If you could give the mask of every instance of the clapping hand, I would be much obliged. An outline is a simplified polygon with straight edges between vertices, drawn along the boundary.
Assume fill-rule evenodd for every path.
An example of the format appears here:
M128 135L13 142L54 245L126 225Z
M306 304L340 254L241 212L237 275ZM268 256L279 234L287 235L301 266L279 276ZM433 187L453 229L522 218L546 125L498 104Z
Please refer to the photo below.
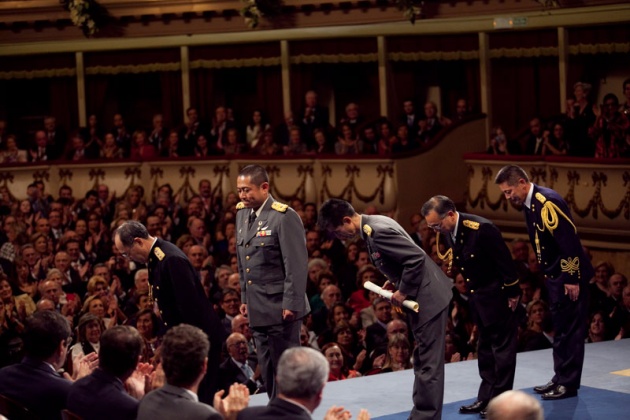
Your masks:
M222 414L225 419L232 420L236 419L239 412L245 408L246 408L249 402L249 389L243 384L234 383L234 384L230 386L229 395L223 399L221 398L225 392L221 390L214 394L213 407Z

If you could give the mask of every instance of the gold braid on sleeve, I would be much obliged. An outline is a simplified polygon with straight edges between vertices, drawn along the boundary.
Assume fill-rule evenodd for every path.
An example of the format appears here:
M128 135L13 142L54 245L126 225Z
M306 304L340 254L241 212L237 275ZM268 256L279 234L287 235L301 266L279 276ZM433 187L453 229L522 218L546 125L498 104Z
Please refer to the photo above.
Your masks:
M444 261L448 261L448 264L447 275L450 275L452 271L453 257L453 252L452 248L449 248L443 255L440 251L440 232L437 232L436 237L436 249L438 257L440 260Z

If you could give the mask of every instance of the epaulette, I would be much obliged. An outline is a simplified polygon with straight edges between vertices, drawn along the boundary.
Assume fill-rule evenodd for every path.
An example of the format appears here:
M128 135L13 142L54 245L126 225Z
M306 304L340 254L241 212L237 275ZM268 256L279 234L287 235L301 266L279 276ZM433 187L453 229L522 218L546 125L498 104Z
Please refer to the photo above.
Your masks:
M162 251L160 247L155 247L154 249L154 253L156 257L157 257L159 261L162 261L164 259L165 255L163 251Z
M371 227L367 224L366 223L363 227L363 230L365 234L369 237L371 237L373 231Z
M243 202L238 202L236 206L236 210L240 210L245 208L245 206Z
M463 220L463 224L464 226L474 230L478 230L480 225L479 222L477 222L469 220Z
M535 194L535 198L543 204L548 200L539 192Z
M287 211L289 205L278 202L274 202L271 206L271 208L279 212L284 213Z

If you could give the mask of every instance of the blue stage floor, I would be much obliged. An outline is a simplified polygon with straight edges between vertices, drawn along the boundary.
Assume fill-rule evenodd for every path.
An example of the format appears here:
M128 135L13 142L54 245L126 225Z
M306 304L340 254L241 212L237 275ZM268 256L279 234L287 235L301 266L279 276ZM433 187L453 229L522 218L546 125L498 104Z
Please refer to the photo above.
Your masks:
M581 389L578 397L560 401L543 403L546 419L597 419L613 420L630 418L630 339L600 343L587 344ZM327 409L332 405L341 405L356 415L360 408L367 408L373 419L405 420L411 408L411 396L413 381L413 370L406 371L384 374L330 383L325 388L323 402L313 415L313 419L322 419ZM479 417L475 415L459 415L458 410L460 405L474 401L480 381L476 361L465 361L446 365L446 377L443 419L473 420ZM551 349L518 354L514 388L523 390L530 393L533 386L546 383L553 375ZM265 405L267 401L266 395L254 395L249 405Z

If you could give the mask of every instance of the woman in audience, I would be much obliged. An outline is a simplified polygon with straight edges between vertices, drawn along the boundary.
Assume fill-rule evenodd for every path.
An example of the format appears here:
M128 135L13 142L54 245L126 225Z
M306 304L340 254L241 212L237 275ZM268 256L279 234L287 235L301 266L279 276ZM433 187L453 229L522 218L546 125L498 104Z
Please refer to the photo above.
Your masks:
M2 163L27 163L27 151L18 148L18 144L14 135L7 136L5 149L2 153L0 157Z
M339 319L333 331L333 338L332 342L336 342L342 351L344 358L344 362L347 367L357 371L361 370L367 354L366 349L359 343L355 329L349 324L351 309L343 304L337 307L337 314L336 318Z
M212 154L209 147L208 140L204 134L199 134L196 141L194 148L194 153L193 153L195 157L206 157Z
M542 155L566 155L568 151L568 146L565 140L564 135L564 126L560 123L555 123L553 126L553 132L547 136L543 135L543 142Z
M573 108L568 112L567 126L568 138L570 142L569 150L573 156L593 157L595 148L593 142L589 136L589 130L594 124L596 117L593 110L593 106L588 97L591 91L591 85L587 83L577 82L574 86L574 99Z
M490 144L487 150L487 154L500 155L509 155L508 144L506 135L501 126L496 126L491 129Z
M132 140L132 145L130 155L130 159L135 160L150 160L156 157L157 153L155 147L148 141L147 136L145 131L141 130L137 130L133 133Z
M151 308L140 310L136 317L135 326L142 337L144 342L144 346L142 354L142 362L149 363L154 363L155 354L161 343L161 339L158 335L160 325L159 320Z
M179 135L176 129L170 129L169 135L167 139L164 143L160 152L160 157L169 157L176 158L180 156L179 145Z
M587 343L593 343L608 340L606 328L607 316L601 311L597 311L592 313L589 320L589 325L588 336L586 340Z
M125 197L125 201L131 211L130 215L132 220L145 220L147 212L146 206L143 201L144 192L144 188L138 185L134 185L128 189Z
M245 150L245 146L239 140L238 136L238 132L235 128L231 128L227 130L226 143L223 147L223 153L226 155L235 155L242 154Z
M31 234L37 220L41 217L41 213L33 213L32 206L29 200L23 200L19 202L19 207L15 209L14 214L15 219L18 226L24 226L23 232L29 235Z
M2 299L0 299L0 368L12 364L19 363L23 356L22 351L23 343L21 338L21 334L23 327L21 323L17 319L17 315L8 309Z
M248 148L253 149L257 148L260 142L263 137L263 133L269 132L271 128L269 124L263 119L262 112L258 109L253 111L252 117L250 121L246 127L246 139Z
M610 277L615 271L613 265L605 261L600 261L595 266L595 274L589 285L589 313L592 313L598 310L604 310L607 302L609 293L608 282Z
M363 149L363 143L356 135L349 124L343 123L339 128L339 133L335 147L335 153L338 155L351 155L360 154Z
M367 374L370 375L381 373L393 372L412 368L412 364L410 358L411 350L411 346L408 339L404 334L397 333L388 338L387 350L382 367L374 366L376 367ZM375 365L379 364L375 359Z
M377 144L377 155L389 155L392 151L392 146L397 142L396 136L392 132L392 128L391 124L387 121L383 121L379 127L379 140Z
M338 344L333 342L327 344L322 348L322 352L328 361L330 370L328 381L335 381L358 377L361 376L357 371L348 369L345 364L341 348Z
M610 93L604 96L602 108L594 107L597 117L595 122L590 131L591 138L595 141L595 158L617 158L622 157L627 147L626 140L626 134L630 126L630 122L624 113L619 112L619 103L616 95Z
M261 140L257 142L256 148L252 149L255 154L266 156L270 156L277 155L281 154L281 149L279 145L274 141L273 134L272 130L265 130L261 137Z
M111 255L110 251L112 243L111 238L102 221L101 215L95 211L89 211L87 218L87 239L84 243L84 249L86 253L92 255L95 261L107 261Z
M185 234L180 236L176 242L176 246L180 249L187 255L189 250L191 246L196 245L196 243L194 239L191 235L187 234Z
M111 133L105 134L103 143L100 149L99 155L101 158L110 160L121 159L123 158L123 150L116 142L115 136Z
M14 282L19 289L20 292L28 295L33 299L37 298L38 292L38 283L30 274L30 269L28 265L24 260L20 258L16 258L15 263L15 271Z
M105 326L102 319L95 315L90 313L82 315L79 320L77 330L77 342L69 349L69 362L66 367L74 369L79 359L93 352L98 353L100 337L105 330Z
M550 321L550 315L548 306L543 300L536 300L529 303L527 307L527 329L521 332L519 339L518 350L519 352L545 349L553 347L551 342L544 333L546 327Z
M315 148L314 150L315 154L331 154L335 152L334 148L332 146L328 140L325 132L321 129L316 129L313 131L313 135L315 143Z
M16 320L23 324L27 317L31 315L36 309L33 299L27 293L22 293L17 289L14 294L14 290L13 287L5 274L0 274L0 299L4 302L6 314L13 314L16 316ZM21 294L15 295L15 293L19 293Z
M379 278L381 273L371 264L366 264L358 270L356 280L357 289L350 296L348 300L349 306L357 313L366 308L370 307L371 304L369 300L368 290L364 288L364 284L368 281L377 284L382 283Z
M118 324L117 313L116 314L117 304L115 298L109 299L107 307L101 295L94 295L88 297L85 301L81 313L84 314L90 313L102 320L106 328L110 328Z
M42 232L38 232L30 236L30 242L39 256L38 264L45 270L47 270L52 260L52 247L53 249L52 239Z

